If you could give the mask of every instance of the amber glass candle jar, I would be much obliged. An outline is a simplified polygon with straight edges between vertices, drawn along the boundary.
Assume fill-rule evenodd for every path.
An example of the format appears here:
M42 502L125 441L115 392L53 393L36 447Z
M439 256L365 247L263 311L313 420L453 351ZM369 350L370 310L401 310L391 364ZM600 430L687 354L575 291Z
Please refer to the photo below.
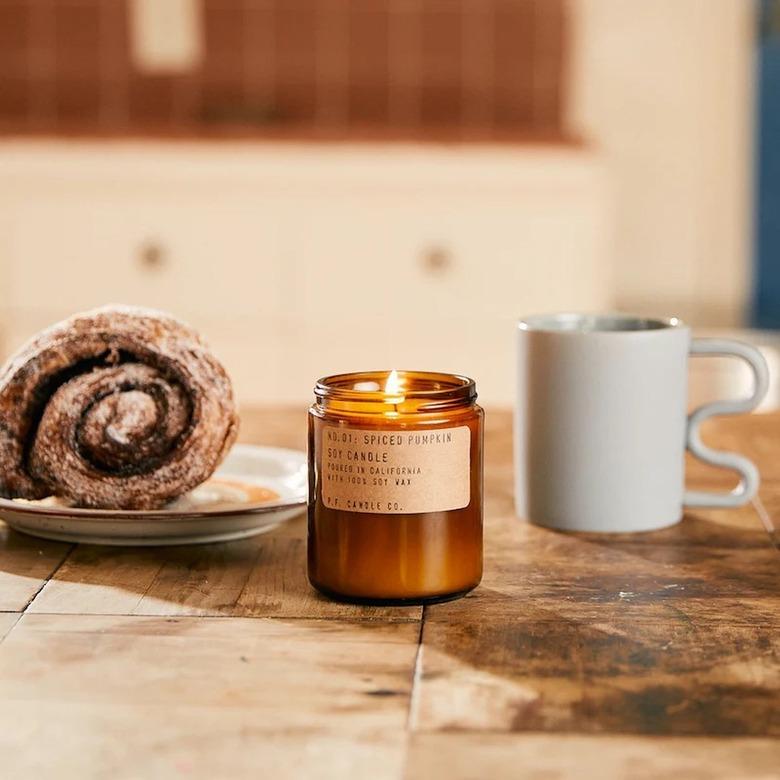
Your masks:
M315 401L309 412L309 492L308 569L311 584L325 594L341 600L378 604L410 604L445 600L465 594L479 583L482 575L483 445L483 411L476 403L476 384L469 378L448 374L409 371L347 373L322 379L315 386Z

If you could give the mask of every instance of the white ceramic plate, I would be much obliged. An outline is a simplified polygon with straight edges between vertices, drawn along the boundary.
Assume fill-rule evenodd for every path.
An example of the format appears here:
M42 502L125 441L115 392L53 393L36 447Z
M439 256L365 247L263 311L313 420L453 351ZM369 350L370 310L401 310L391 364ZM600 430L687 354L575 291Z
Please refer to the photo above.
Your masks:
M17 531L49 539L90 544L147 546L193 544L241 539L268 531L300 513L307 501L307 470L305 453L294 450L237 444L211 479L164 509L152 511L100 510L71 508L54 499L31 501L0 499L0 518Z

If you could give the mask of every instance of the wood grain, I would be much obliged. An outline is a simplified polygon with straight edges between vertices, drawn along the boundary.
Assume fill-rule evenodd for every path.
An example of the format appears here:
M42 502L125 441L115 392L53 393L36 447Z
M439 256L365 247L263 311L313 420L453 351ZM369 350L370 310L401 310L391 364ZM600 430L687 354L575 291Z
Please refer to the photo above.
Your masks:
M66 557L72 546L68 544L37 539L13 531L0 521L0 611L22 612L44 585L47 579L57 568Z
M187 546L168 548L104 548L93 546L79 546L44 587L29 607L30 613L155 615L168 616L185 615L251 617L280 617L394 619L420 621L421 607L378 608L341 604L326 599L311 588L306 577L305 539L272 533L248 540L203 546Z
M325 599L311 588L306 577L306 518L302 516L266 534L239 542L162 548L116 548L79 545L45 585L29 607L30 613L73 614L114 614L125 615L340 618L420 621L422 613L421 607L378 608L341 604ZM281 409L242 415L241 440L294 448L305 448L305 409Z
M425 780L444 776L451 780L516 780L521 777L536 780L559 780L563 778L597 778L601 780L657 780L661 778L683 778L687 780L732 780L749 777L768 779L777 777L777 768L780 763L780 741L765 739L742 739L682 738L600 737L567 735L564 741L559 737L549 735L443 734L414 735L411 745L409 767L405 780Z
M5 637L12 629L16 624L20 618L20 613L5 612L7 613L0 613L0 642L2 642Z
M427 731L476 728L494 731L598 732L635 734L780 736L780 634L774 625L735 625L717 622L694 622L670 614L657 622L610 615L581 620L530 611L512 598L500 603L463 605L459 615L427 616L423 633L422 672L416 728Z
M208 546L120 549L41 542L3 530L0 539L0 606L12 611L0 615L0 747L7 747L3 776L112 777L298 777L456 778L776 778L780 738L780 558L752 505L730 511L690 510L679 525L654 533L627 535L564 534L536 527L513 517L511 417L495 412L486 417L485 575L481 587L463 600L428 607L387 609L335 604L311 590L305 576L305 518L300 518L256 539ZM764 475L760 496L771 517L780 517L780 414L710 421L704 431L707 442L755 457ZM244 413L243 440L292 447L304 446L304 409ZM689 461L687 482L703 489L729 490L733 485L731 474Z
M0 687L4 694L0 715L0 744L4 749L4 776L121 777L179 776L219 777L264 775L272 769L284 770L281 776L336 777L339 769L354 773L374 766L370 776L399 777L403 758L403 740L418 633L417 625L406 623L245 619L25 615L0 646ZM25 741L42 749L17 750Z
M420 683L414 720L417 730L430 732L469 729L512 732L532 731L628 734L780 736L780 559L751 506L729 512L691 510L679 525L658 532L629 535L562 534L513 519L509 494L491 486L493 509L486 522L486 571L481 588L463 600L425 609ZM767 456L756 443L767 436L766 418L763 426L750 425L747 437L722 420L723 436L714 435L719 445L748 452L763 466ZM508 441L494 431L500 466L486 465L495 476L506 464ZM718 490L728 486L728 475L694 475L694 480ZM771 511L778 507L771 481L764 488Z

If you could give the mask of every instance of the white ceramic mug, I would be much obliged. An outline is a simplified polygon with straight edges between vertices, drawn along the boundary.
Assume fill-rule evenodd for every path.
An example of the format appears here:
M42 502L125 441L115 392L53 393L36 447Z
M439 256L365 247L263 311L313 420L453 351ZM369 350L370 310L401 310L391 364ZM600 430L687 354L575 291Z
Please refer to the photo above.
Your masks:
M768 368L759 350L736 341L716 339L691 339L690 329L677 319L647 319L624 315L557 314L527 318L518 324L518 393L515 420L515 492L517 516L548 527L571 531L634 532L663 528L680 521L684 506L735 507L750 501L759 486L759 474L754 464L742 455L712 450L700 440L701 421L713 415L749 412L759 404L768 389ZM734 355L748 362L755 377L754 393L748 399L715 401L686 416L689 355ZM735 470L740 477L739 487L727 494L684 490L684 457L686 448L707 463Z

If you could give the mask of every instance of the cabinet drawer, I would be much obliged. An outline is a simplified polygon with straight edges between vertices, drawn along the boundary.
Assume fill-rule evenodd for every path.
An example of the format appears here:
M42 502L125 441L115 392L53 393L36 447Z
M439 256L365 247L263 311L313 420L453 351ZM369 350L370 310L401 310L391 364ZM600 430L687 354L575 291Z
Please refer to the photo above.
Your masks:
M22 202L15 207L11 261L6 263L5 283L8 299L18 308L68 312L111 302L141 303L178 312L182 317L203 314L227 317L259 310L273 314L281 304L282 277L289 266L282 261L277 222L261 202L248 206L239 202L215 204L198 198L164 199L135 198L119 195L107 202L87 197L55 198Z
M613 309L607 203L599 164L586 151L501 148L365 147L274 145L67 144L6 150L0 182L0 253L5 315L2 325L7 349L41 327L74 312L110 302L136 303L170 310L200 329L232 372L240 398L250 402L306 402L316 377L334 371L394 367L458 371L475 375L486 403L511 403L513 391L513 333L517 316L564 309L596 310Z
M524 203L510 194L500 194L481 202L478 212L464 199L440 194L407 204L392 201L369 202L347 199L309 211L299 238L301 309L310 314L382 321L389 324L401 317L467 317L510 318L542 310L608 308L611 302L610 273L599 220L586 203L559 204L553 210L544 202Z

